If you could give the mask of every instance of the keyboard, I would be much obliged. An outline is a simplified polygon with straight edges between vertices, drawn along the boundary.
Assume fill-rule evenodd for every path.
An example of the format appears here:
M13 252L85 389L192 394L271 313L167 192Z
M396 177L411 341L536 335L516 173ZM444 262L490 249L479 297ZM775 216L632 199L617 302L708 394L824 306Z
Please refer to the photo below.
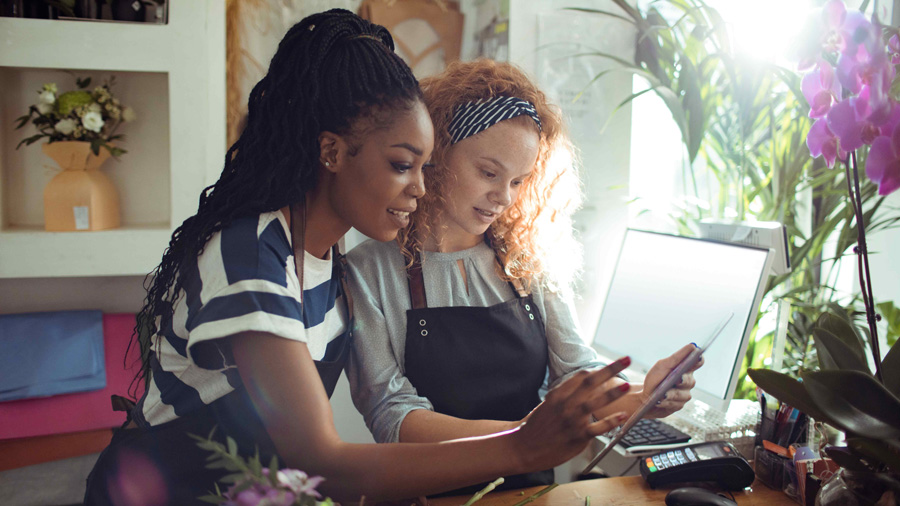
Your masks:
M638 423L633 426L619 443L622 447L627 448L634 446L655 445L665 445L689 442L691 436L663 422L656 419L641 419ZM611 434L615 436L615 430Z

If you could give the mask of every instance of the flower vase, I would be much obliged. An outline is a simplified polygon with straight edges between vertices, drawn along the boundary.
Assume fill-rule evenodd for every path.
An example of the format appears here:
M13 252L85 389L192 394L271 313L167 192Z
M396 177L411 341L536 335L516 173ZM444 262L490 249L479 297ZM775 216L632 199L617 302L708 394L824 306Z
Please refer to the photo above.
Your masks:
M62 170L49 181L44 190L44 209L45 231L92 231L116 228L120 226L120 212L118 192L110 180L99 168L111 154L106 148L101 148L98 155L93 155L90 142L72 141L65 141L43 144L42 149L45 154L55 160Z
M898 476L890 473L856 472L841 468L822 484L815 499L815 506L892 506L900 503L900 480Z

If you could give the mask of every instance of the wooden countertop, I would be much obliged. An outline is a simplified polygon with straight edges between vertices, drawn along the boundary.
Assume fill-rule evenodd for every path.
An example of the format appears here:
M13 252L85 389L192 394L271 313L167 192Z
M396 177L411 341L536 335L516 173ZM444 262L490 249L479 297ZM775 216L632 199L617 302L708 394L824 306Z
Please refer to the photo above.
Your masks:
M528 506L585 506L585 497L590 496L590 505L617 505L621 506L663 504L666 494L675 487L668 487L652 490L640 476L587 480L561 485L528 504ZM756 480L748 491L732 492L739 506L766 506L794 505L798 504L780 491L773 490ZM545 487L533 487L516 491L490 492L477 502L474 506L512 506ZM461 496L429 499L429 506L460 506L470 498Z

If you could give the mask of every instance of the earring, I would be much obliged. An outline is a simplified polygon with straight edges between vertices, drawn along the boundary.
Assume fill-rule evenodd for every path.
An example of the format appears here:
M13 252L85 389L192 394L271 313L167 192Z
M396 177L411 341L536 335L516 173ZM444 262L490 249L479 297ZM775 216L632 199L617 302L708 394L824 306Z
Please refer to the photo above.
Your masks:
M330 167L330 162L326 161L325 164L326 167Z

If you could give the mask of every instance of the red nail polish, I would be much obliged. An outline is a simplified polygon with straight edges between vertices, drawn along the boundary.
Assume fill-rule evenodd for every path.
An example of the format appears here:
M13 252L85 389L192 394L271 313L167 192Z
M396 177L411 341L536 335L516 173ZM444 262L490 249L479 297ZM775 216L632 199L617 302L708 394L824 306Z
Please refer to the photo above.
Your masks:
M630 365L631 361L630 357L628 356L620 358L619 360L620 364L626 367Z
M624 392L628 392L630 389L630 385L627 383L623 383L625 384L622 384L617 387L620 391Z

